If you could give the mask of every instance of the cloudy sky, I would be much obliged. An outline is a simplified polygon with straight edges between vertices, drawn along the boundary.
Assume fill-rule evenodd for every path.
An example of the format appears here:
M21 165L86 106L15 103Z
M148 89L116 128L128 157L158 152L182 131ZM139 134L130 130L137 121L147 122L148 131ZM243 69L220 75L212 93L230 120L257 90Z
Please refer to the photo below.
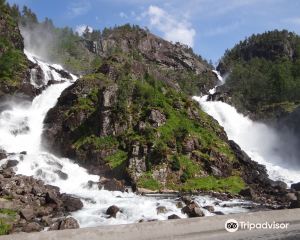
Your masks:
M52 19L57 27L69 26L80 31L87 25L94 29L101 29L112 26L128 23L137 24L143 27L147 26L154 33L166 39L174 42L178 41L192 46L196 52L209 60L210 58L214 63L220 58L226 49L232 47L241 40L253 33L260 33L267 30L280 29L284 28L300 34L300 0L163 0L62 0L8 0L8 2L28 6L36 13L40 20L48 17Z

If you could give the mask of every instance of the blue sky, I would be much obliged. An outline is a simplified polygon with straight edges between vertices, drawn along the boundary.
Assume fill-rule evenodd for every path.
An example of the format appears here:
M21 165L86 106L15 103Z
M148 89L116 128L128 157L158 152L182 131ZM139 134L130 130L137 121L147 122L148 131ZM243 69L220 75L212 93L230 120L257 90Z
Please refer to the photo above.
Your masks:
M147 26L152 32L166 39L174 42L179 41L193 47L194 51L209 60L210 59L215 63L223 54L225 49L233 47L237 43L253 33L260 33L267 30L280 29L284 28L300 34L300 0L294 0L183 0L78 0L7 0L11 3L16 3L21 6L25 4L31 8L37 15L40 20L48 17L52 19L56 26L69 26L75 29L80 29L80 26L87 25L95 29L103 29L106 25L107 27L129 23L137 24L143 27Z

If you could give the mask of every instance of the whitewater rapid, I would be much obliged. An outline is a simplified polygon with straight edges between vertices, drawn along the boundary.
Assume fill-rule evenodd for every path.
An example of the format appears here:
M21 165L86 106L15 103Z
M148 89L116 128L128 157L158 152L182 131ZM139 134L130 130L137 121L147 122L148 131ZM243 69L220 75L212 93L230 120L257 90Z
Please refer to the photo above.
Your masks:
M59 187L62 193L66 193L74 195L80 198L83 203L83 209L71 214L79 221L80 227L86 227L103 225L108 224L120 224L137 222L141 220L166 220L171 214L175 214L183 218L187 218L176 205L179 199L171 198L158 198L141 196L133 193L112 192L98 189L99 176L90 174L83 168L76 164L70 159L64 158L60 158L44 150L41 144L42 140L43 122L48 110L54 107L63 90L75 82L78 78L73 75L71 80L62 78L55 69L59 70L63 69L60 65L54 64L50 64L25 51L28 58L40 66L45 76L42 84L36 81L36 72L31 72L31 84L38 88L46 85L51 79L60 82L49 86L38 96L31 102L8 102L9 108L0 112L0 149L5 150L9 154L8 158L1 161L0 165L5 163L9 159L20 161L16 168L16 173L34 177L43 180L46 184L50 184ZM249 211L245 208L240 206L249 204L249 202L234 200L225 202L208 196L198 196L195 200L202 206L213 205L216 211L222 211L224 214ZM108 218L105 213L107 208L112 205L116 205L121 209L116 218ZM158 214L157 209L158 206L165 206L168 212ZM203 209L206 216L215 215ZM62 173L66 174L67 179L61 178Z
M237 110L232 106L226 103L219 101L207 101L207 95L201 97L195 96L194 99L199 102L203 110L217 120L221 126L223 126L228 136L228 138L233 140L254 160L259 163L265 165L270 178L273 180L278 180L286 182L288 185L300 181L300 170L296 170L291 166L289 167L287 163L289 158L293 158L292 154L288 155L288 151L284 157L281 152L285 145L279 134L273 129L262 123L253 121L246 116L237 112ZM215 71L222 85L224 82L222 77ZM215 88L210 91L211 94L215 93Z

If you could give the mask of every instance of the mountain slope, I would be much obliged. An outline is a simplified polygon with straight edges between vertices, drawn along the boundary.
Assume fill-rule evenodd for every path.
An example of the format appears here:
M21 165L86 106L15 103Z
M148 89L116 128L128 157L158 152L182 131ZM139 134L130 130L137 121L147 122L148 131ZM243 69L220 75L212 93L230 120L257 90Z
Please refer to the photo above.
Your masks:
M261 34L253 35L235 46L234 48L226 52L217 69L223 74L229 74L225 84L218 91L228 92L231 98L230 102L243 112L250 112L254 118L265 119L276 119L286 115L291 112L299 106L300 102L300 37L294 33L289 32L285 30L281 31L276 30Z

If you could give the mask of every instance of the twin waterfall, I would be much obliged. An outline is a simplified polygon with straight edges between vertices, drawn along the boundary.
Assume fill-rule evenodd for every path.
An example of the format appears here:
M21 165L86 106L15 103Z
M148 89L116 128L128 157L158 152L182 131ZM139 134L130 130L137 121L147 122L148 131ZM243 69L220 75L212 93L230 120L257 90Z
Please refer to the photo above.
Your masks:
M9 153L8 159L18 160L19 164L15 167L16 173L34 177L42 180L47 184L58 186L61 192L69 193L81 198L84 205L83 209L71 214L79 221L80 227L96 226L110 224L120 224L137 222L141 220L166 220L172 213L184 218L186 217L176 205L177 198L139 196L134 193L111 192L99 189L97 184L90 184L99 182L99 176L91 175L83 168L76 164L70 159L58 157L46 151L41 144L41 139L44 119L49 109L54 107L62 91L77 80L76 76L72 75L72 80L62 78L58 72L63 68L56 64L50 64L29 53L25 52L29 59L39 65L45 75L43 85L47 84L49 80L54 80L59 82L49 86L31 102L7 102L8 108L0 112L0 148ZM221 102L206 102L204 97L195 97L206 112L216 118L225 129L229 137L237 142L252 158L260 163L265 164L272 178L285 180L286 182L299 181L300 172L285 169L274 164L273 158L268 158L273 140L277 137L264 125L255 123L238 113L233 107ZM230 213L248 211L243 207L244 202L238 200L222 201L206 196L197 196L196 201L202 206L213 205L216 211L221 211L226 214ZM105 213L107 208L112 205L116 205L121 209L116 218L108 218ZM157 206L163 206L167 209L167 213L157 213ZM35 72L32 72L31 84L37 87L41 87L35 81ZM206 216L215 215L203 209ZM0 161L0 165L8 161L5 159ZM61 173L68 177L61 178Z

